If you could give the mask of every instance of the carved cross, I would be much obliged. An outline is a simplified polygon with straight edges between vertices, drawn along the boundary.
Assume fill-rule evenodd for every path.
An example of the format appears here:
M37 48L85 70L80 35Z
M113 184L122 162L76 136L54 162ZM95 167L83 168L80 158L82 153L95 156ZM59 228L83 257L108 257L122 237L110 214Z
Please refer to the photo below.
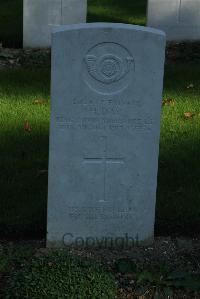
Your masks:
M120 157L118 158L109 156L107 150L107 138L106 136L102 136L101 138L103 141L104 148L102 157L96 157L98 156L92 157L88 157L84 158L83 163L84 164L98 164L102 165L103 163L103 199L99 201L104 202L108 200L106 200L107 196L107 167L108 165L112 165L112 166L120 164L124 164L124 159Z

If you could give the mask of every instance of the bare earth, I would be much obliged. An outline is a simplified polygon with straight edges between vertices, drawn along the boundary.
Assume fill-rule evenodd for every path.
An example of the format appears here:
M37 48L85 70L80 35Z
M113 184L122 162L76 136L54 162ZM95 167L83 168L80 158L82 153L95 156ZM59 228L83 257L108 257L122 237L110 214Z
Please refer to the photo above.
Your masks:
M2 48L0 45L0 69L6 69L22 67L39 66L50 67L50 49L14 49ZM168 43L166 51L166 63L182 62L186 63L191 61L195 62L196 61L200 61L200 43Z
M66 250L72 255L77 257L102 263L110 271L114 274L118 288L118 298L140 299L157 298L200 299L200 293L191 292L180 288L173 288L173 296L166 297L166 295L162 295L162 279L165 280L160 273L160 281L161 279L159 297L155 297L156 284L148 284L143 288L138 288L138 284L136 284L137 277L135 272L141 272L145 270L157 275L162 267L166 268L169 273L187 273L199 278L200 276L200 238L191 239L171 238L164 238L160 237L155 239L155 241L153 245L146 247L136 247L124 250L120 249L116 250L112 249L79 248L67 247L62 250ZM30 241L10 242L0 241L0 249L4 247L15 247L34 248L36 256L42 254L46 254L51 250L45 248L45 240L41 241ZM133 264L136 269L136 271L128 269L121 271L118 267L121 261L129 264ZM3 285L0 284L0 299L1 297L1 289L6 282L9 273L0 273L0 280Z

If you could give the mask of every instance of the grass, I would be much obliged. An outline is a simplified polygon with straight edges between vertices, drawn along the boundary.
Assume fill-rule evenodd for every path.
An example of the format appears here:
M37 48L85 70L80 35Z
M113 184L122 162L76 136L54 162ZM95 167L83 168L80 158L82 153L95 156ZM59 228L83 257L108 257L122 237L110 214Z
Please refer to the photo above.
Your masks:
M0 215L0 236L44 237L46 229L47 172L48 164L49 107L49 69L19 69L21 70L0 71L0 136L1 140L0 147L1 156L4 158L0 160L0 196L1 200ZM200 104L199 100L200 88L200 72L199 63L179 64L166 67L165 74L164 98L171 99L170 104L163 107L161 133L156 219L156 234L169 234L174 233L191 235L198 231L200 211L200 176L198 151L200 143L199 139L200 127ZM127 0L125 5L123 0L88 0L88 21L108 21L145 24L146 1ZM21 38L22 0L2 0L0 6L0 40L19 44ZM184 112L194 112L194 117L184 119ZM25 130L24 125L27 120L32 129ZM194 88L186 88L192 83Z
M46 233L47 178L48 158L50 82L50 70L43 68L30 68L26 69L0 71L0 151L1 155L0 164L0 238L44 238ZM188 235L192 236L199 232L200 218L200 170L199 166L200 130L200 63L188 63L168 65L165 70L164 98L166 100L162 113L159 167L156 218L156 233L160 235ZM62 255L38 256L33 259L34 252L33 248L18 248L12 246L7 248L0 247L0 298L6 290L7 298L67 298L66 293L71 298L114 298L116 290L113 276L97 265L81 262ZM144 24L146 0L88 0L88 21L106 21ZM19 47L22 43L22 0L1 0L0 9L0 40L4 46ZM157 273L154 268L152 272L143 271L139 277L139 286L142 287L142 279L156 290L160 288L160 277L157 283ZM199 289L199 282L192 281L192 286ZM185 283L181 277L182 288L184 283L191 288L191 281ZM183 116L186 111L190 117Z
M2 158L0 162L0 194L1 201L0 218L0 228L1 236L5 236L44 237L46 229L47 172L48 162L49 94L49 69L20 69L20 70L0 71L0 134L1 138L0 149ZM198 232L200 211L200 181L199 154L200 142L199 138L200 132L200 103L199 99L200 89L200 69L199 64L180 64L175 66L167 66L165 74L164 97L175 101L168 105L163 106L161 130L158 188L157 196L156 229L157 234L166 235L175 233L193 235ZM184 119L184 112L192 112L195 116L188 119ZM29 122L31 129L30 133L24 129L25 120ZM192 83L194 88L187 88Z
M0 176L1 194L1 211L0 220L1 232L7 232L12 231L12 234L20 231L29 233L29 229L32 234L39 236L45 231L46 211L47 175L43 170L47 170L48 150L49 112L49 70L24 70L0 72L0 101L1 109L0 113L1 139L0 151L3 157L0 162L1 172ZM24 126L25 121L29 122L31 126L31 132L25 131ZM35 100L42 99L46 101L42 104L34 104Z
M95 21L96 22L111 22L126 23L143 25L145 24L146 16L146 6L147 0L93 0L89 0L88 3L88 21L91 22Z
M197 298L200 291L200 278L193 267L198 268L197 261L190 251L186 257L187 263L184 259L184 272L181 266L180 261L174 260L176 248L176 245L173 249L173 257L165 256L164 260L161 251L158 256L151 255L151 262L149 265L149 258L141 260L141 255L127 258L127 251L120 252L126 258L119 258L119 252L104 251L99 252L99 258L95 257L95 252L91 251L89 256L87 251L82 256L79 251L73 254L66 250L61 250L37 249L40 243L30 242L23 242L23 244L4 243L0 248L0 297L8 299L43 298L94 298L101 298L105 299L109 298L126 298L130 295L135 298L150 298L149 295L152 294L151 298ZM145 248L141 248L140 253L145 252Z
M161 129L160 152L159 166L157 212L157 229L161 235L163 231L166 233L179 232L183 234L187 234L198 233L198 227L200 223L200 180L199 155L200 141L199 137L200 131L200 103L199 99L200 91L200 75L199 64L178 64L166 67L165 77L164 94L164 98L172 99L175 102L170 105L163 107ZM193 117L187 119L183 116L185 112L189 112L193 113ZM191 84L192 88L186 88Z
M0 274L5 273L9 273L14 268L18 268L22 265L30 260L33 256L35 252L35 250L33 247L29 246L14 246L10 244L10 246L1 246L0 251Z
M88 22L121 22L141 25L145 24L146 10L146 4L147 0L88 0ZM1 0L0 5L0 43L2 43L4 47L22 47L23 31L23 0Z
M63 252L54 252L45 255L41 255L24 264L24 267L12 274L7 286L6 298L17 299L33 298L37 299L44 298L58 298L62 299L67 298L87 298L96 299L100 298L104 299L115 298L116 294L116 286L114 276L110 273L106 272L102 266L93 262L85 261L77 258L73 258L65 253Z

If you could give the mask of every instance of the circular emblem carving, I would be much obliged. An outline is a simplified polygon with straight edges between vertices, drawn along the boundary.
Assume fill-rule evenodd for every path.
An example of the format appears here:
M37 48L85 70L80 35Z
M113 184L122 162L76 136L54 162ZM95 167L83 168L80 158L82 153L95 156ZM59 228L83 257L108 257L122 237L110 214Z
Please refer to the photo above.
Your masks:
M126 48L121 45L114 43L101 43L91 48L86 55L84 61L84 77L85 81L89 87L99 93L108 94L119 92L128 86L133 75L134 69L134 60L132 56Z
M119 80L120 77L122 73L122 65L123 63L121 59L115 55L107 54L100 58L99 61L97 68L99 69L99 80L103 82L104 83L111 83L116 81Z

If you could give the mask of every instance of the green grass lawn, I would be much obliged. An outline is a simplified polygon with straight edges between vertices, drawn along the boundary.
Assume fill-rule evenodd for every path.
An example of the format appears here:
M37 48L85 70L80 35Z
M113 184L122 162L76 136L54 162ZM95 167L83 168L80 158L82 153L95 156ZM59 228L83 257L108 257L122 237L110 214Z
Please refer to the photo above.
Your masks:
M29 237L34 236L38 237L45 236L46 223L47 180L48 156L49 100L49 69L21 69L21 70L0 71L0 135L1 139L0 148L1 155L0 164L0 196L1 200L0 219L0 233L7 236L14 233ZM165 75L164 98L173 99L174 103L163 106L162 117L158 187L156 222L156 232L162 235L170 233L185 234L192 234L198 231L198 227L200 223L200 174L199 159L200 138L200 103L199 99L200 89L200 64L181 65L167 66ZM188 119L184 118L184 112L191 112L195 115ZM25 131L24 124L27 120L30 125L31 131ZM192 83L194 88L186 88Z
M141 25L145 24L146 10L146 4L147 0L88 0L88 22L121 22ZM2 43L4 47L22 47L23 23L23 0L0 0L0 43Z
M0 131L1 141L0 150L2 159L0 160L1 170L0 176L1 196L0 223L1 231L6 231L13 230L14 226L18 232L20 231L40 235L40 232L45 230L46 212L47 173L43 170L47 170L48 150L49 107L49 70L38 70L0 71ZM27 120L31 126L31 132L24 130L24 124ZM41 105L33 103L41 98L47 102Z
M144 25L146 20L146 6L147 0L88 0L88 22L113 22L126 23Z
M44 237L46 229L47 177L48 159L49 113L49 104L50 94L49 89L50 73L49 69L28 69L0 71L0 150L1 154L0 165L0 236L18 235L30 237ZM200 169L199 165L200 127L200 63L188 64L175 64L166 67L165 74L164 98L172 100L170 105L163 106L161 132L157 201L156 222L156 232L161 235L173 233L182 234L192 234L198 231L198 227L200 223ZM145 24L145 16L146 0L88 0L88 21L108 21ZM22 36L22 0L1 0L0 8L0 39L11 46L20 44ZM193 117L187 119L183 118L185 112L195 113ZM30 132L24 129L24 125L27 120L30 125ZM188 84L193 84L194 88L187 88Z
M1 279L0 286L0 298L13 299L23 299L27 298L42 299L40 298L47 299L55 298L64 299L81 298L85 299L110 298L116 298L117 287L113 273L106 267L100 263L95 262L88 259L77 257L69 255L69 251L47 251L43 254L36 251L36 248L24 244L23 246L14 245L15 247L9 245L0 247L0 275Z
M47 255L41 255L31 260L23 267L19 270L16 270L16 273L12 273L7 286L6 299L18 299L33 298L37 299L46 298L72 299L79 298L96 299L100 298L105 299L111 298L116 298L117 288L115 281L114 276L103 268L101 264L97 264L93 261L83 260L69 256L70 255L66 252L57 251Z
M0 188L0 239L29 238L45 238L46 232L48 155L50 102L50 68L29 67L16 70L0 70ZM166 66L165 70L164 91L163 98L166 104L162 110L160 148L156 217L156 235L163 235L193 236L199 233L200 219L200 160L199 155L200 139L200 63L172 63ZM61 256L43 255L31 247L18 248L10 242L10 245L0 246L0 298L6 294L8 298L65 298L67 293L70 298L114 298L116 291L115 279L121 270L116 268L116 277L99 266L97 267L91 263L84 263ZM145 21L146 0L88 0L88 21L121 22L144 25ZM0 7L0 40L4 46L17 47L22 45L22 0L1 0ZM141 276L154 290L159 276L158 288L163 282L164 272L157 276L158 272L153 260L153 272L148 272L144 269L133 276L140 287L142 283ZM185 254L181 267L186 265L190 268L192 263L188 263ZM199 282L189 280L189 289L197 283L199 291ZM158 260L158 266L162 268L162 259ZM126 282L131 271L128 266ZM119 264L124 270L124 264ZM181 279L182 285L185 280Z
M166 68L165 73L164 98L171 99L175 102L170 105L163 107L161 127L159 170L158 182L157 215L156 221L158 234L180 232L183 234L199 233L200 217L200 160L199 156L200 140L200 64L176 64ZM183 115L187 112L193 113L193 117L186 119ZM195 87L187 88L191 83Z

